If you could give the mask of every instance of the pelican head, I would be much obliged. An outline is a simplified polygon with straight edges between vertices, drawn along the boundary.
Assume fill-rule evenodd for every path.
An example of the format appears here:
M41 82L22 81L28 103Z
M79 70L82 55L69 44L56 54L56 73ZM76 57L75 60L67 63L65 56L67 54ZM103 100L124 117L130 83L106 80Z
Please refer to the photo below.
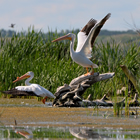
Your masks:
M68 34L58 38L52 41L53 42L55 42L63 40L68 40L72 41L73 38L75 38L75 34L71 33L68 33Z
M14 81L12 82L14 83L21 80L31 77L32 79L34 77L34 73L31 71L28 72L20 77L16 77L18 78Z

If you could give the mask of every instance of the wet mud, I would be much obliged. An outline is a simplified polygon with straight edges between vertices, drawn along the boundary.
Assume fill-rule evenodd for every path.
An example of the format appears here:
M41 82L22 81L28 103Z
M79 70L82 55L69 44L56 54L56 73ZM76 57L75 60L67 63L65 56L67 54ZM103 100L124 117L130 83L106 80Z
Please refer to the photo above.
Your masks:
M119 128L126 129L139 129L140 127L140 118L138 114L136 119L136 117L132 115L126 116L119 116L121 117L114 116L113 109L114 108L103 108L99 107L98 109L96 108L66 108L51 107L47 105L45 105L35 99L3 99L5 100L0 100L1 104L0 105L0 120L1 124L5 126L14 125L14 119L16 119L18 124L18 126L30 126L30 127L34 126L47 127L47 126L52 127L68 127L83 127L100 128L104 128L121 129Z

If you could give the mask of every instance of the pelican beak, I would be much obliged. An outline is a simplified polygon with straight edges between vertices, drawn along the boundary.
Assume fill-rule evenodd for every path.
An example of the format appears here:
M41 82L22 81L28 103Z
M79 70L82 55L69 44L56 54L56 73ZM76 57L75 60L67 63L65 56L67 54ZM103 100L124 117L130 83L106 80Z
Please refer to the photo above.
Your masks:
M26 78L29 78L31 76L29 75L27 73L25 74L24 75L20 77L16 77L18 78L14 81L12 82L14 83L18 81L22 80Z
M29 139L33 138L33 135L31 131L30 133L25 130L26 131L22 130L20 131L16 131L16 133L21 135L28 139Z
M72 38L67 35L60 37L52 41L53 42L55 42L63 40L72 40Z

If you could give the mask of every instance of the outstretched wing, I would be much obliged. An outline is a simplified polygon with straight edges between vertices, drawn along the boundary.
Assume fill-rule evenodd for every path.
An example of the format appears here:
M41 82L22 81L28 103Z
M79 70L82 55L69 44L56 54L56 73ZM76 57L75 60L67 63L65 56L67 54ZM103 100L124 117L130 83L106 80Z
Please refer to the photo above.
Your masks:
M87 56L90 55L91 52L89 50L89 45L90 47L93 46L94 43L96 38L98 35L101 29L105 23L109 18L111 15L110 13L106 15L99 23L94 26L96 27L93 27L89 33L87 38L84 44L82 50L81 48L81 53L85 53L83 54Z
M95 25L97 22L95 19L90 19L88 23L85 25L81 31L82 32L84 32L88 37L88 35L90 31Z
M90 19L89 21L82 29L78 34L77 36L78 40L77 49L76 47L76 52L79 52L82 48L85 42L90 31L95 25L97 21L94 19ZM89 50L92 50L90 46L89 45Z

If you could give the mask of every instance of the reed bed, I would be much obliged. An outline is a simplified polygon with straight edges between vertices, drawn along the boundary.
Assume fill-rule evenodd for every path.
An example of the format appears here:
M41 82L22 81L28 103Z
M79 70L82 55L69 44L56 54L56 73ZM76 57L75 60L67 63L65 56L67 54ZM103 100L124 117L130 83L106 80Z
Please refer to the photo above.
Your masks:
M36 30L30 28L26 34L20 33L14 34L11 38L5 37L0 37L0 90L7 90L19 85L24 85L24 81L19 82L15 83L12 83L17 77L22 75L29 71L33 71L35 75L34 79L30 82L37 83L51 91L53 93L55 93L57 88L65 84L65 83L69 84L72 79L77 77L81 75L86 72L85 68L84 68L73 62L70 56L70 51L69 47L71 42L67 41L52 43L51 41L59 36L56 30L56 33L49 32L46 36L43 32L39 31L34 31ZM85 92L85 98L90 94L92 94L94 98L100 98L103 94L108 93L114 97L116 90L120 88L126 84L128 84L128 80L122 71L119 65L126 65L133 73L140 80L140 53L139 40L133 42L129 42L126 44L121 45L112 40L112 42L107 42L105 45L102 41L100 44L95 43L95 45L93 48L93 56L92 61L97 64L98 64L99 68L94 70L95 72L104 73L111 72L115 72L115 77L107 81L103 81L95 84L89 89ZM77 40L75 44L76 47Z

